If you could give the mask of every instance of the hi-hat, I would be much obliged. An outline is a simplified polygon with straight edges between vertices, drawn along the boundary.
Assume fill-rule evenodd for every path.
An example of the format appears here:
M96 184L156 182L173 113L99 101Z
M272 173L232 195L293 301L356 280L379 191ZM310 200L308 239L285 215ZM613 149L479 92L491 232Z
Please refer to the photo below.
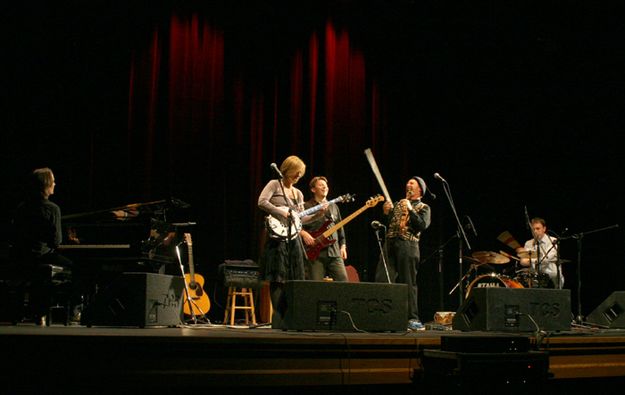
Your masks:
M510 262L509 258L501 254L495 252L489 251L479 251L472 253L472 257L476 260L482 263L495 264L505 264Z

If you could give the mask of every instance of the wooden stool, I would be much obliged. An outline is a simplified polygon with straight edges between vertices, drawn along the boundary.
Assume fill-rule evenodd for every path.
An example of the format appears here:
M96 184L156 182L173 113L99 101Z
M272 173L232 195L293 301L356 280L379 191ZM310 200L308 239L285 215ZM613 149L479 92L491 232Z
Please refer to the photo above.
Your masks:
M224 318L224 324L234 325L235 316L237 310L243 310L245 313L245 324L249 326L250 320L253 325L256 325L256 321L254 303L252 288L238 288L232 286L228 288L228 293ZM239 297L243 298L243 304L237 304Z

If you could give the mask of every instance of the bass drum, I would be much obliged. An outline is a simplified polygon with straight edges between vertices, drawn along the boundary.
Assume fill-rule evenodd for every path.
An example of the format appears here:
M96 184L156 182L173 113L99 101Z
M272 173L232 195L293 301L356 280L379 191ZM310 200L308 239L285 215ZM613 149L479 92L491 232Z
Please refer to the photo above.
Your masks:
M469 296L470 292L475 288L491 288L495 287L510 288L525 288L522 284L515 280L506 276L490 273L492 274L488 274L479 276L472 281L469 285L465 294L465 298Z

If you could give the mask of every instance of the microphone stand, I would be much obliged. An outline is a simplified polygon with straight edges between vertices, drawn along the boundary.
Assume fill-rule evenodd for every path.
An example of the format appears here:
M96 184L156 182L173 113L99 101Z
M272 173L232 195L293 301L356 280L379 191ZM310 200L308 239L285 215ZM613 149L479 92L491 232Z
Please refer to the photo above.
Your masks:
M380 229L382 228L376 228L375 231L377 241L380 251L380 253L385 271L387 281L390 285L391 282L386 259L386 243L382 247L382 239L380 236ZM382 226L383 227L386 231L386 226Z
M278 179L280 187L282 192L286 207L288 208L289 214L287 217L287 232L286 247L287 259L290 259L290 247L289 242L291 239L291 227L293 219L293 210L284 190L283 179L284 178L280 177Z
M459 241L458 250L460 285L461 289L459 293L459 303L462 304L463 300L463 294L464 294L461 283L465 277L462 277L463 267L462 268L464 254L463 253L464 246L463 243L467 246L468 250L471 251L471 247L466 234L457 213L451 194L450 188L447 182L443 179L441 179L443 186L444 191L453 213L456 221L457 229L457 236Z
M185 278L184 268L181 257L179 249L179 244L175 247L179 263L179 266L181 271L186 293L186 303L188 303L189 308L191 315L193 323L196 324L198 323L197 317L194 311L193 306L193 302L191 298L189 286Z
M541 262L540 253L540 242L532 226L532 223L528 215L527 206L525 206L524 209L525 217L527 226L531 233L534 243L534 247L536 250L536 262L534 266L532 263L532 251L529 252L530 256L529 269L529 274L528 281L530 288L540 285L538 279L541 272L540 271Z
M556 272L557 278L556 285L556 289L562 289L563 286L562 281L561 273L560 248L560 238L556 238L556 242L555 247L552 244L552 248L556 248Z
M562 289L563 285L562 283L561 272L560 247L560 243L561 237L557 233L548 230L547 233L548 236L552 236L549 234L552 233L555 237L555 245L552 238L550 237L552 246L547 250L545 254L545 258L547 257L551 250L555 248L556 252L556 281L554 285L556 289Z
M285 247L287 259L289 262L291 258L291 250L290 246L291 234L291 229L293 218L294 213L288 198L285 191L283 183L283 177L281 173L277 173L277 177L282 193L285 203L286 207L288 208L289 214L287 217L287 234L285 242ZM271 306L274 313L278 312L281 320L283 315L278 311L278 306ZM279 298L281 299L284 296L281 289ZM270 317L270 320L273 320L273 317ZM291 270L288 267L287 270ZM272 291L270 288L270 294Z
M453 240L457 237L457 232L446 241L442 244L419 264L422 265L432 258L436 254L438 254L438 269L439 291L439 305L440 311L444 311L443 284L443 276L444 248ZM456 287L449 293L451 294Z
M612 229L620 227L617 223L613 225L585 232L582 232L563 238L563 240L569 239L573 239L577 240L577 273L578 271L577 280L577 315L574 321L578 324L583 324L583 317L581 311L581 260L582 244L582 240L585 235Z

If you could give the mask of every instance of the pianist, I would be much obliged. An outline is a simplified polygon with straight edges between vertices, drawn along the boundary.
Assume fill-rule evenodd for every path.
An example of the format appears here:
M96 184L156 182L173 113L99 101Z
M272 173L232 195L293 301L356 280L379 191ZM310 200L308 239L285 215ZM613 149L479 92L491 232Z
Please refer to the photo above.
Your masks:
M15 263L19 265L25 275L30 279L32 286L30 301L33 317L36 323L40 323L48 311L50 279L50 265L71 269L73 265L71 260L55 251L62 241L61 211L58 205L49 200L55 189L55 176L50 168L38 168L31 173L29 179L24 200L18 205L12 222L13 228L12 232L11 255Z

